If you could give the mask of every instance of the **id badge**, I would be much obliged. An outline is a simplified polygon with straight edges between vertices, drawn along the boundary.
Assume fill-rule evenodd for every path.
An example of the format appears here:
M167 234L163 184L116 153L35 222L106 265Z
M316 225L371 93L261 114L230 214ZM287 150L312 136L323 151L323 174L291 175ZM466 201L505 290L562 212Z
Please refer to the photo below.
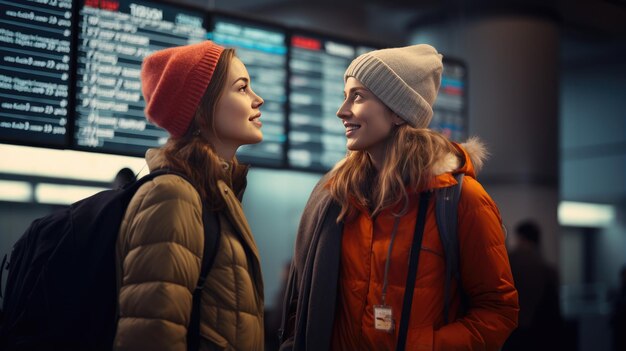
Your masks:
M394 328L393 315L391 306L385 305L374 305L374 313L375 329L381 331L392 332Z

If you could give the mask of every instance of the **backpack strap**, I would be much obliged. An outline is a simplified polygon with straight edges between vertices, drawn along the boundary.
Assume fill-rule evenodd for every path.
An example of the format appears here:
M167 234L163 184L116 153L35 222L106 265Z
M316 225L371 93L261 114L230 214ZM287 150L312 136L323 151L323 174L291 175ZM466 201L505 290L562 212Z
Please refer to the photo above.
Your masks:
M214 211L209 210L205 202L202 202L202 213L204 232L204 244L200 275L193 293L191 314L187 332L187 350L191 351L195 351L199 350L200 340L200 335L201 299L202 291L208 275L212 267L218 252L221 232L218 213ZM193 186L193 184L189 178L183 174L169 169L158 169L153 171L136 182L133 186L139 186L146 182L158 176L166 174L174 174L184 179Z
M464 174L460 173L453 175L457 181L456 185L450 187L442 188L436 190L436 219L441 242L444 251L445 261L444 300L444 311L443 309L444 324L449 324L450 294L450 290L451 280L453 276L458 281L460 287L460 273L459 246L457 229L458 221L458 204L461 193Z
M219 242L221 231L219 221L218 213L207 209L203 202L203 221L205 237L200 277L193 292L192 309L187 336L187 351L194 351L199 350L200 335L201 297L203 288L210 270L215 260L219 246Z
M408 327L410 320L414 289L417 276L419 258L420 254L426 219L426 215L430 196L430 192L422 192L420 195L418 216L416 222L412 244L410 252L409 266L405 289L398 335L398 339L396 346L396 351L404 351L406 346Z

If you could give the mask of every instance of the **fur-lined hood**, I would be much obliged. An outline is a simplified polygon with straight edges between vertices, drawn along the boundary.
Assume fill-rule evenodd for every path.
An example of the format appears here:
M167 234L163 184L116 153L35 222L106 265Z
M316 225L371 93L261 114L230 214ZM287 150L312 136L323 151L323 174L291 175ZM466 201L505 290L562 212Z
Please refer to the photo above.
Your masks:
M458 144L454 144L462 156L460 157L451 153L438 162L433 168L433 174L437 176L449 173L464 173L475 178L477 173L481 170L484 163L489 154L483 142L477 137L471 137L464 143Z

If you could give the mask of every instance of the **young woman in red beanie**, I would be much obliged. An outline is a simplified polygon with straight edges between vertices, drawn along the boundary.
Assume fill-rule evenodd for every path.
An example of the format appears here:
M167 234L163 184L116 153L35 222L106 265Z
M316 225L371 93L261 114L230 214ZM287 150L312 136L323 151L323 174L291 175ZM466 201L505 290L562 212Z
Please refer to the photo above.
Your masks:
M442 56L430 45L416 45L370 52L355 58L345 73L345 101L336 113L346 129L348 154L320 182L311 195L301 219L284 308L282 350L498 350L517 324L518 302L505 247L500 215L496 205L475 178L476 171L482 164L485 150L477 140L460 145L449 141L440 134L427 129L433 114L432 108L441 82ZM459 277L450 281L449 304L446 308L446 260L436 221L435 194L438 189L455 186L459 172L465 175L457 209Z
M234 155L239 145L259 143L263 139L259 109L264 100L253 92L248 71L231 49L226 49L209 41L196 44L171 48L156 52L145 59L141 71L142 89L146 103L145 114L149 121L167 130L171 136L163 148L149 150L145 157L150 170L169 169L186 177L170 174L159 176L141 186L131 201L120 229L117 246L119 277L119 319L115 340L115 350L186 350L195 346L201 350L263 350L263 286L258 251L240 203L246 183L247 166L239 165ZM200 275L204 245L203 202L208 213L215 214L215 227L219 232L216 255L201 292L199 331L199 346L187 338L192 308L192 297Z

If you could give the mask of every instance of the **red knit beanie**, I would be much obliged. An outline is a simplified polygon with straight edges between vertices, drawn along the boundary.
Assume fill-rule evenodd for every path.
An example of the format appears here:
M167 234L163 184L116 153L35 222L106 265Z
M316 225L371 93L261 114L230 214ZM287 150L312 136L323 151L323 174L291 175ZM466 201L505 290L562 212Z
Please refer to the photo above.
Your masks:
M168 131L172 137L182 137L189 127L200 101L208 86L220 56L224 48L208 40L201 43L170 48L155 52L144 59L141 70L142 91L146 103L145 112L147 120Z

